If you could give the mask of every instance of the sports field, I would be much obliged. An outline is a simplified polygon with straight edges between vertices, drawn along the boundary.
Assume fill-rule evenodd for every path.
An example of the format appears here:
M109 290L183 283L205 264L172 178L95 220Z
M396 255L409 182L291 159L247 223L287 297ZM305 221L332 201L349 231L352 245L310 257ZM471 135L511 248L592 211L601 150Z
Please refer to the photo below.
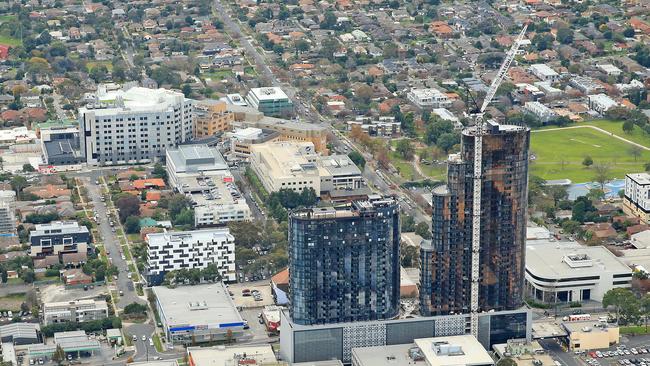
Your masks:
M593 167L587 168L581 164L586 155L593 157L594 164L605 164L609 166L611 171L611 178L623 178L626 173L643 171L645 163L650 162L650 151L640 150L640 155L635 159L631 144L617 139L608 134L589 128L576 128L574 129L552 130L536 130L531 133L531 152L536 158L531 162L530 171L531 175L536 175L548 180L568 178L577 183L593 181L595 173ZM615 130L617 126L606 124L598 126L617 135L642 144L648 146L650 142L646 144L640 140L643 136L639 135L629 136Z

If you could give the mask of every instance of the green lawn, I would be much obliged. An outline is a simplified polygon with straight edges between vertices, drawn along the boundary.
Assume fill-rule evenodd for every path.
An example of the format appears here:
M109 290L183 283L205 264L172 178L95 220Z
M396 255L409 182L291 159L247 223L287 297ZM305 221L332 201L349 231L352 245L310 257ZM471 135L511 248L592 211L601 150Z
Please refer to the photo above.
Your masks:
M207 72L203 74L204 78L209 78L213 80L219 80L234 76L234 73L229 69L220 69L222 70L217 70L209 72Z
M643 151L636 162L631 152L632 145L614 138L604 133L588 128L580 128L552 131L535 131L531 133L531 153L535 155L536 159L531 165L531 174L537 175L545 179L560 179L567 178L576 183L593 181L595 173L593 168L586 168L581 164L585 156L590 155L596 164L606 164L610 166L610 178L622 178L626 173L643 171L644 163L650 161L650 151ZM611 128L616 128L612 124Z
M620 333L623 334L647 334L650 330L650 328L646 328L645 326L621 326L620 329Z
M650 136L643 131L637 126L635 126L632 132L628 134L622 131L623 121L599 120L595 121L587 121L578 125L583 125L585 124L594 126L615 134L621 137L640 144L645 146L650 147Z
M399 172L400 176L407 180L416 180L419 178L419 174L418 174L410 161L403 160L401 156L396 152L390 150L389 157L392 164Z
M420 168L424 174L431 178L439 180L446 180L446 174L447 170L446 165L442 164L438 165L438 164L427 165L420 162Z
M89 73L95 66L102 65L106 66L106 67L108 71L112 71L112 63L109 61L91 61L86 63L86 67Z
M6 35L1 35L0 33L0 44L2 44L10 46L18 46L22 44L21 40L16 38L11 37Z
M164 350L162 346L162 343L158 334L154 334L152 338L153 342L155 347L158 352L163 352Z

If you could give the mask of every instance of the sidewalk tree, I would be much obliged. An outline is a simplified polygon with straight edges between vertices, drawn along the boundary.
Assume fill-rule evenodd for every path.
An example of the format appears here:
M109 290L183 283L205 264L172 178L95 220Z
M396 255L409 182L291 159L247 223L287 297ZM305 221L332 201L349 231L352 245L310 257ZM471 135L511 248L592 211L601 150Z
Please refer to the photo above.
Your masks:
M630 323L634 323L639 319L640 306L639 302L632 291L626 288L616 288L606 292L602 302L604 309L613 306L616 313L617 322L626 324Z
M59 345L57 345L56 349L53 355L52 356L52 360L58 364L56 365L61 365L65 359L65 353L61 346Z

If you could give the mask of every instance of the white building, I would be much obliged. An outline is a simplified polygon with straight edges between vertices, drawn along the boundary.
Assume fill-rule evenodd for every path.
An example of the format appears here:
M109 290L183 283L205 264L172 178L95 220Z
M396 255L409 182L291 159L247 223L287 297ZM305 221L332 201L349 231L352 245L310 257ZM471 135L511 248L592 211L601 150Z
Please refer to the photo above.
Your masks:
M646 224L650 222L650 174L646 173L636 173L632 174L627 174L625 178L625 182L623 202L623 209L626 214L638 217Z
M560 79L560 75L555 71L551 68L545 64L534 64L529 67L530 71L534 76L543 81L548 81L552 82L556 81Z
M236 281L235 264L235 249L234 238L226 227L217 229L211 229L177 232L150 233L146 237L148 254L146 274L147 280L150 286L162 283L167 272L182 269L204 269L210 264L216 264L223 280L229 282Z
M610 109L619 105L618 103L611 98L605 94L600 93L602 94L588 95L588 105L590 109L600 114L604 113Z
M193 118L192 100L185 98L182 93L163 89L151 89L139 87L109 91L102 87L92 96L93 101L78 111L81 136L81 150L89 164L123 164L153 161L164 156L166 150L192 138Z
M449 100L448 96L436 89L432 88L426 89L413 89L407 93L407 99L419 108L424 109L443 108L447 107L451 105L451 101Z
M193 202L195 226L200 227L224 224L231 221L247 221L251 219L251 211L245 199L241 194L235 184L234 179L227 165L218 149L200 144L198 145L182 145L175 149L167 150L166 157L167 171L170 184L174 189L190 198Z
M524 109L528 112L536 116L541 122L546 123L557 117L556 113L545 105L541 103L536 101L526 102L524 105Z
M291 114L293 111L293 106L292 102L284 91L279 87L266 87L262 88L252 88L247 95L246 99L249 105L268 116L280 116L286 114Z
M455 116L452 112L445 108L434 108L433 110L432 108L432 113L439 117L441 119L445 121L449 121L453 123L454 127L454 129L458 130L462 129L463 126L458 117Z
M49 325L57 323L72 322L84 322L102 319L108 317L108 307L105 300L98 301L98 300L87 299L71 301L44 303L42 311L43 325Z
M600 64L596 66L599 68L597 69L599 69L607 75L616 76L620 75L622 72L622 70L615 66L611 64Z
M16 195L14 191L8 190L0 190L0 234L16 234L16 224L15 207Z
M37 137L35 132L28 129L27 127L22 126L9 129L4 129L0 130L0 145L28 144L36 141Z
M553 242L540 243L537 239L534 244L526 245L526 258L525 283L526 295L536 300L548 303L591 300L602 301L603 295L608 291L614 288L627 288L631 286L632 271L629 267L606 248L601 246L586 247L572 242L563 243Z
M299 193L304 189L312 188L317 195L330 194L334 191L356 190L365 187L365 182L358 167L345 155L336 155L323 157L315 153L314 145L310 142L272 142L263 144L251 146L251 166L268 192L276 192L282 189L288 189Z

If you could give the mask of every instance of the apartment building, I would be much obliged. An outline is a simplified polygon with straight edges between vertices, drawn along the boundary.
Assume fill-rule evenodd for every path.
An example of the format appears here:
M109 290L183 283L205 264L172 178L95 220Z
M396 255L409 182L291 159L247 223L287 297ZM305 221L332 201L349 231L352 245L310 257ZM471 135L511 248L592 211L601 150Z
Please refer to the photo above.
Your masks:
M45 326L58 323L71 322L84 322L103 319L108 317L108 307L105 300L100 300L87 299L83 300L79 300L63 302L52 302L43 304L42 313L42 321Z
M450 106L451 102L447 95L436 89L432 88L428 88L424 89L413 89L407 93L407 99L416 106L421 109L445 108Z
M222 132L229 131L234 120L234 115L231 111L227 110L227 104L223 101L201 101L196 103L194 110L195 115L194 126L194 138L202 138L209 137Z
M16 234L16 217L15 213L16 195L14 191L8 190L0 190L0 234Z
M166 273L170 271L182 269L204 269L210 264L216 264L224 281L229 282L236 280L235 265L235 249L234 238L230 233L228 228L219 228L178 232L168 232L147 234L146 239L148 254L147 264L145 272L146 279L150 286L160 285L163 281Z
M193 101L184 97L183 93L162 89L151 89L139 87L109 91L100 86L97 93L87 98L90 102L78 111L79 129L81 133L81 150L88 164L110 165L115 164L146 163L164 157L165 150L193 138Z
M637 217L646 224L650 223L650 174L646 173L635 173L633 174L627 174L625 178L625 182L623 202L623 211L628 215L635 216Z
M560 80L560 75L554 70L545 64L534 64L529 67L529 71L536 77L542 81L547 81L554 82Z
M88 249L88 244L90 241L90 234L86 226L80 226L78 222L74 221L54 221L47 224L39 224L35 225L35 229L30 232L30 256L41 258L50 255L55 255L71 253L86 253Z
M605 94L601 94L591 95L588 96L588 105L590 109L598 113L602 114L606 112L610 109L619 106L617 102Z
M541 103L536 101L526 102L523 107L525 111L537 117L541 122L545 124L557 117L557 114L553 110L549 108L545 105Z

